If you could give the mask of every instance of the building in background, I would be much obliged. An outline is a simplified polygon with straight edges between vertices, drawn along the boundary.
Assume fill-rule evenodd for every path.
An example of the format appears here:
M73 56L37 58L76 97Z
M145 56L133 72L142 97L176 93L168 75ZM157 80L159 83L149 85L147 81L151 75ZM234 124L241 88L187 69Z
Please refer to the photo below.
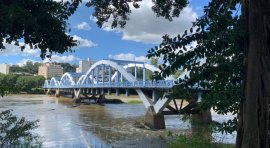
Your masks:
M77 69L76 70L77 73L86 73L90 68L94 62L90 59L88 57L88 60L83 60L79 62L79 68Z
M78 66L76 69L76 73L80 73L80 68Z
M54 64L50 63L44 63L46 64L41 64L43 65L39 66L38 72L38 75L42 75L43 76L47 79L51 78L52 77L61 77L63 74L63 67L62 67L59 65Z
M5 74L9 74L9 66L10 68L9 64L0 64L0 73Z

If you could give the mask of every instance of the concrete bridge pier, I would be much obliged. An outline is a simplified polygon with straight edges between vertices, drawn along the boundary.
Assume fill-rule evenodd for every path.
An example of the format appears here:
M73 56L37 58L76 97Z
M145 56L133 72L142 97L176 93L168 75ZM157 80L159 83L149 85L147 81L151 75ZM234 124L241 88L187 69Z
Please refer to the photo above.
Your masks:
M153 106L149 106L147 110L146 114L144 118L144 121L146 125L154 129L163 129L167 128L165 126L165 121L164 116L162 112L158 113L156 113Z
M80 93L81 89L76 89L78 90L74 89L74 95L75 99L80 99Z
M116 96L119 96L119 89L116 89Z
M156 90L152 90L152 99L154 103L158 101L157 91Z
M111 89L109 87L108 91L108 95L111 95Z
M60 97L60 89L56 89L55 97Z
M102 88L101 91L101 95L104 95L104 88Z
M50 89L49 88L48 90L44 92L48 95L50 93Z
M129 96L129 89L126 89L126 96Z

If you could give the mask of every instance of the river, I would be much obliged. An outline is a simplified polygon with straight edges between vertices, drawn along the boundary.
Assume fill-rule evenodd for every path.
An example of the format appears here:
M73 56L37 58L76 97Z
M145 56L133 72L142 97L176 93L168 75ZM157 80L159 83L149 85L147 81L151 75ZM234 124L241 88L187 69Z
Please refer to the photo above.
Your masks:
M169 131L180 132L190 132L190 127L189 123L183 121L177 116L165 116L166 130L162 130L152 131L144 129L140 129L133 126L136 121L142 121L147 109L141 104L117 104L95 105L81 105L77 107L72 107L72 100L69 98L57 98L44 95L9 95L0 99L0 110L12 109L14 114L20 117L24 117L28 120L39 120L39 127L33 131L41 137L42 141L42 147L103 147L101 148L110 147L156 147L154 148L163 147L168 147L167 141L161 137L166 137ZM234 135L223 135L219 133L214 133L218 136L226 137L230 143L234 140ZM213 118L221 119L216 115L214 115Z

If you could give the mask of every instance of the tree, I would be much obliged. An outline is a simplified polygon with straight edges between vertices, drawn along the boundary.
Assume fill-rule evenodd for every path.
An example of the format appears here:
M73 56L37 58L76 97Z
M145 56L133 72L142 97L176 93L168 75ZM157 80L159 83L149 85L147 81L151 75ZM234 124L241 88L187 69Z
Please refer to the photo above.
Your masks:
M158 65L158 58L154 57L151 57L150 60L150 64L157 67Z
M228 0L212 0L204 9L204 15L194 22L192 28L183 34L172 38L166 35L163 38L163 42L157 47L149 51L148 57L164 56L164 63L161 67L162 71L161 76L166 76L172 73L181 67L191 72L188 76L181 80L178 87L184 94L188 94L191 87L197 84L206 89L211 91L203 95L203 106L212 107L219 113L224 114L228 112L239 113L237 147L269 147L269 111L268 102L270 94L270 73L269 48L270 44L268 40L270 27L269 22L269 1L263 0L236 1ZM113 18L112 27L119 25L123 28L131 12L126 1L90 1L87 6L94 6L95 10L93 16L97 17L97 23L99 27L110 18ZM187 3L187 1L174 1L170 0L160 1L154 1L153 11L159 16L164 16L170 20L174 16L178 16L181 10ZM233 120L224 124L236 128L235 120ZM134 0L132 5L136 8L139 8L138 1ZM189 50L187 49L194 41L196 45ZM232 129L226 129L228 132ZM242 12L238 12L241 8Z
M20 118L19 118L15 116L11 113L11 110L7 110L5 111L1 111L0 114L0 147L23 147L27 146L24 144L28 144L31 147L35 145L40 145L39 137L38 136L31 133L30 131L37 128L38 126L37 124L38 120L34 121L27 121L24 117Z
M11 0L13 1L0 0L0 49L5 49L4 42L9 43L13 43L16 45L21 47L21 50L24 50L26 45L28 45L32 48L39 48L41 51L41 58L49 57L54 52L59 53L63 53L67 51L72 51L71 47L75 46L76 44L72 37L66 33L68 30L68 26L67 21L68 17L72 15L78 6L81 0L72 0L72 2L57 2L50 0ZM19 43L22 39L24 43ZM46 53L49 52L49 55Z
M94 7L94 11L92 15L97 19L96 23L101 28L105 21L106 23L109 19L113 19L111 27L114 28L118 26L123 27L125 26L127 20L129 20L129 15L131 12L130 8L130 4L132 4L134 8L139 8L140 6L138 2L143 0L120 0L122 1L114 0L108 0L104 1L96 0L92 0L88 2L87 1L86 6L90 7ZM161 16L171 21L173 17L178 17L182 9L187 6L188 2L187 0L153 0L154 5L152 9L156 14L158 17Z
M23 66L15 65L10 66L10 72L13 73L23 73L36 74L38 73L38 69L41 64L41 63L36 62L34 63L31 61L27 61Z
M18 65L11 65L9 69L10 73L13 73L24 72L24 69Z
M244 80L245 90L245 98L243 101L243 109L240 121L241 121L240 126L238 133L242 135L237 143L239 147L269 147L269 117L270 81L270 31L270 16L269 12L270 6L270 1L260 0L252 0L248 1L243 1L244 13L247 19L245 23L248 35L245 41L246 48L245 57L245 67L246 75Z

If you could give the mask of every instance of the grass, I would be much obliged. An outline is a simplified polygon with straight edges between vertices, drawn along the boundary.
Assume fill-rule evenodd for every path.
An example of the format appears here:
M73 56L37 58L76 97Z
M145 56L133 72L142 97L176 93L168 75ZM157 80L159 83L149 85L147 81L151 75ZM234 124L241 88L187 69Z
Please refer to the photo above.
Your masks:
M169 146L171 148L234 148L235 146L234 144L230 144L220 143L212 142L211 139L206 139L202 137L204 136L196 135L188 135L180 134L182 135L177 135L177 136L173 138L174 139L170 141Z
M142 104L144 102L137 100L131 100L126 103L130 104Z

